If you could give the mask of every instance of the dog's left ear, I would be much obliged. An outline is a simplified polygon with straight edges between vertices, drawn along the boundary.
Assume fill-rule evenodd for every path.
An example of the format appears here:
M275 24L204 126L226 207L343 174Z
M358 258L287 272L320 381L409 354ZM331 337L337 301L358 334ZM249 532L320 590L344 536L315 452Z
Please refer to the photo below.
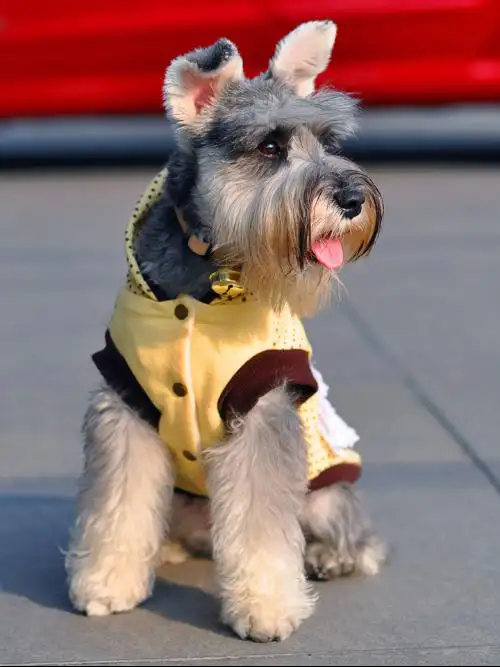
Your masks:
M172 117L180 124L189 126L194 123L201 112L206 106L216 100L225 84L231 81L243 79L243 65L242 60L235 45L227 39L223 38L207 48L199 48L185 55L174 59L166 70L163 91L164 103L167 114Z
M274 55L270 63L269 74L274 78L290 85L300 97L304 97L312 93L314 89L316 77L326 69L329 63L338 27L330 20L303 23L279 42Z

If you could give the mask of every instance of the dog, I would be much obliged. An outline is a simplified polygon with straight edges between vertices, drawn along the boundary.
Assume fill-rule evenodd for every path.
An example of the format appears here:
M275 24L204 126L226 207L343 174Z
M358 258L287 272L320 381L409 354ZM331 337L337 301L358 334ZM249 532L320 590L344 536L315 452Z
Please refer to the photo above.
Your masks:
M316 78L328 66L337 30L331 20L303 23L279 43L266 71L253 79L245 79L241 56L227 38L174 59L166 70L164 89L165 110L173 128L175 144L166 167L152 180L130 219L126 235L127 281L117 298L106 334L106 345L93 358L105 382L93 393L82 424L85 462L78 498L77 515L66 557L69 592L74 608L92 616L128 611L151 595L156 567L164 561L181 562L188 554L214 558L224 622L239 636L261 642L286 639L313 611L316 599L310 581L358 572L376 574L387 554L359 500L355 486L360 470L360 458L352 449L336 450L320 431L321 405L317 400L321 377L312 364L312 352L301 321L325 305L342 266L368 254L377 239L383 214L382 195L365 171L341 155L342 141L355 130L357 104L352 97L334 89L315 89Z

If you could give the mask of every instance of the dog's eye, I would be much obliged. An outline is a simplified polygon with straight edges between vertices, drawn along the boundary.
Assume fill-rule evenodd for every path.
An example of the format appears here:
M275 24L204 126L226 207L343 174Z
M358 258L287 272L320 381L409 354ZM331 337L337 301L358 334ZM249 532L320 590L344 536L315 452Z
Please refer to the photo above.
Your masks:
M263 142L258 146L259 152L266 157L272 159L277 157L281 154L282 150L278 143L272 140L267 140Z

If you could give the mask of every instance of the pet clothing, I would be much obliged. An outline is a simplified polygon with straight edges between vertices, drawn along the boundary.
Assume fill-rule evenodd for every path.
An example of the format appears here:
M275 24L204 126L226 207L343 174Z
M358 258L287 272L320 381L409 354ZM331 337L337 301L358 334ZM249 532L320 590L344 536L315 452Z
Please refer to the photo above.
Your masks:
M125 402L154 427L170 452L175 470L175 487L186 492L203 496L207 494L201 456L203 449L215 446L227 437L232 417L246 415L267 392L286 383L298 409L307 448L309 489L315 489L340 481L355 482L361 473L361 458L351 447L358 435L343 423L327 401L322 377L311 365L312 350L300 319L287 307L278 313L241 288L233 297L230 291L206 303L183 294L172 300L160 300L139 267L134 254L134 242L139 228L150 209L162 196L168 170L162 170L151 183L139 201L129 221L126 233L127 281L118 294L105 336L106 346L93 355L93 360L106 382L120 394ZM332 443L336 432L348 438L346 442Z

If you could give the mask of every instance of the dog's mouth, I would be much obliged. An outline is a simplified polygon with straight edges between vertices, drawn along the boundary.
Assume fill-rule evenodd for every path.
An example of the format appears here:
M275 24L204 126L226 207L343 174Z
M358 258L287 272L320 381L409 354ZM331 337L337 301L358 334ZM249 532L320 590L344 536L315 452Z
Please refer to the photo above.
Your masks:
M344 251L340 239L336 238L320 238L312 244L310 255L312 260L320 264L330 271L340 269L344 263Z

